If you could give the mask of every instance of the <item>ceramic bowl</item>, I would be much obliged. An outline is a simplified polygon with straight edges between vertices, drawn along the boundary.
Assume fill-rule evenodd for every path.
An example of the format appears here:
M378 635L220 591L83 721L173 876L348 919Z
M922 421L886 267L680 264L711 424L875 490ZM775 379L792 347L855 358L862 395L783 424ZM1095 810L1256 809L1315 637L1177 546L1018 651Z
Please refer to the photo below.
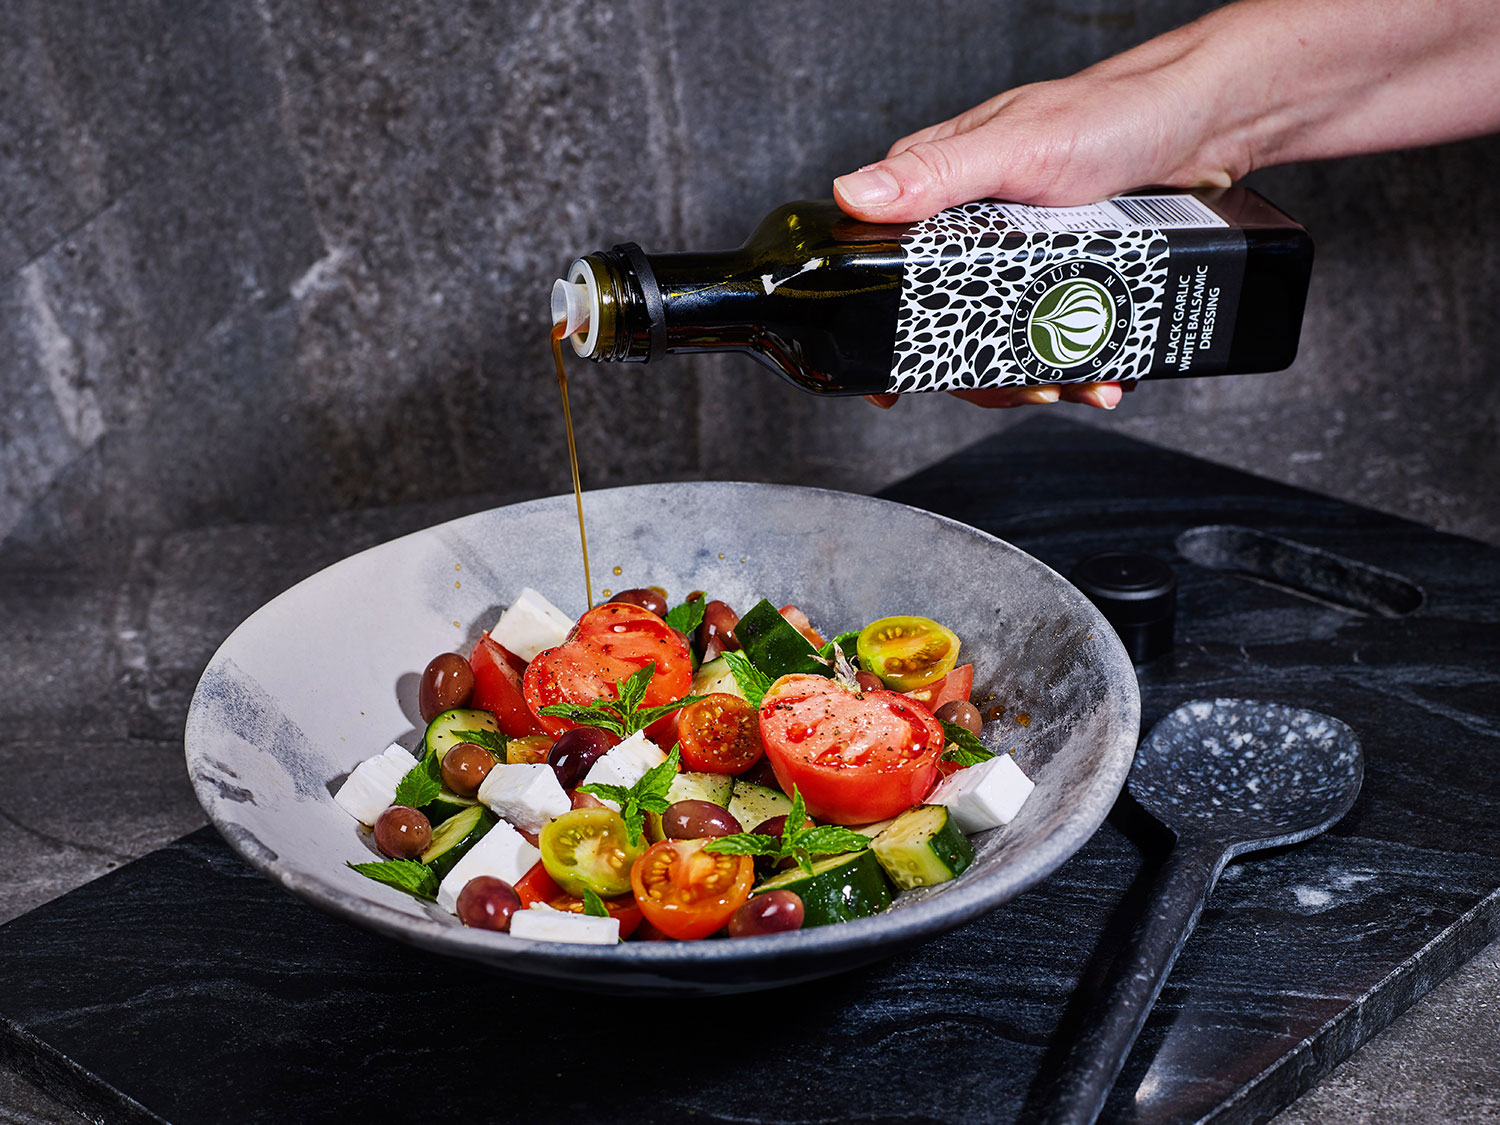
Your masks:
M1000 539L943 517L878 499L808 488L736 483L684 483L630 487L584 494L595 591L662 585L675 600L698 588L743 610L763 596L799 605L828 636L882 616L914 613L939 619L956 631L975 670L974 700L1006 708L984 731L987 744L1013 754L1037 787L1013 823L975 837L977 862L948 885L905 893L882 916L756 939L629 943L608 947L533 942L464 927L435 907L368 880L345 866L373 859L367 836L330 796L353 766L396 741L414 748L422 736L415 691L422 667L440 651L466 651L524 585L536 588L571 615L586 608L573 497L552 497L475 514L363 551L307 578L254 613L221 645L198 684L186 726L187 764L197 795L214 824L245 860L312 904L391 937L517 976L609 992L716 993L785 985L866 964L977 917L1045 879L1100 826L1126 779L1138 733L1139 695L1133 668L1112 629L1088 600L1050 568Z

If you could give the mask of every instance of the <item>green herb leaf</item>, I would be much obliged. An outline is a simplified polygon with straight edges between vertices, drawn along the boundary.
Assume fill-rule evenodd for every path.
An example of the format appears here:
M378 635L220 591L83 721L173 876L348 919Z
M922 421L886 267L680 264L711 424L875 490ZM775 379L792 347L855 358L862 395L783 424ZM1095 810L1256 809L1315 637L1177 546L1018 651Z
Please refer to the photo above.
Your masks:
M712 839L703 845L703 850L721 854L764 856L777 856L780 852L780 838L767 835L751 833L737 833Z
M442 790L440 764L437 754L426 756L404 776L398 784L391 804L420 808L435 799Z
M640 709L633 714L633 721L637 723L636 729L642 730L649 726L663 716L688 705L699 701L706 697L695 695L688 695L676 701L654 707Z
M427 866L413 860L394 859L384 861L358 864L348 863L349 867L363 875L376 881L425 899L434 900L438 889L438 878Z
M583 895L583 913L588 916L608 918L610 916L607 908L599 895L585 887Z
M799 847L804 848L812 855L822 855L837 854L864 850L870 846L870 838L844 827L835 825L825 825L809 829L799 836L797 843Z
M688 696L670 703L644 709L640 707L656 668L654 660L624 680L616 681L616 698L600 698L583 705L567 703L546 705L539 710L541 715L563 718L576 725L604 729L623 739L645 728L661 717L702 697Z
M833 659L835 646L843 651L853 664L858 668L857 647L857 642L860 635L859 631L840 633L819 650L820 655L826 660Z
M682 632L690 637L701 625L706 610L706 599L701 597L673 608L666 614L665 621L667 625Z
M578 791L618 803L632 845L638 843L643 835L645 815L647 811L659 813L664 812L668 806L666 795L679 768L680 756L679 746L675 746L663 762L649 770L630 788L599 783L579 786Z
M640 706L656 669L656 663L652 661L625 679L616 683L617 701L624 712L633 712Z
M624 721L611 707L617 701L599 699L587 705L562 703L546 705L538 710L540 715L562 718L578 726L594 727L608 731L623 739L626 735Z
M965 727L946 721L941 721L947 745L941 760L954 762L965 767L975 765L994 757L994 752L987 749L975 735Z
M587 793L603 800L610 800L622 805L629 799L631 790L627 787L603 783L596 783L577 786L577 791Z
M481 746L502 762L506 761L508 749L508 739L503 733L484 729L455 730L453 734L461 741L472 742Z
M725 651L722 655L726 660L737 685L750 705L758 710L773 681L753 665L743 653L738 651Z

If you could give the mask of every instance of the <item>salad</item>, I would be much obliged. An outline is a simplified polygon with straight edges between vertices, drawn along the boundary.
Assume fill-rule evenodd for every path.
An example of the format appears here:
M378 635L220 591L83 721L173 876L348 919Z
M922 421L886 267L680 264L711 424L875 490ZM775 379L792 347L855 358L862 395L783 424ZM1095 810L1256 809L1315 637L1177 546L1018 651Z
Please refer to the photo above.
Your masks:
M756 936L866 917L886 909L899 891L954 880L974 861L970 835L1011 822L1034 786L1009 755L992 753L980 742L981 716L971 700L973 665L958 663L961 640L941 623L921 616L885 617L825 641L799 609L762 600L741 615L699 591L672 609L660 588L626 590L574 620L527 587L468 654L440 653L424 670L418 699L426 730L415 754L398 744L356 766L334 797L367 830L382 860L349 865L360 874L432 902L468 925L533 939L584 943Z

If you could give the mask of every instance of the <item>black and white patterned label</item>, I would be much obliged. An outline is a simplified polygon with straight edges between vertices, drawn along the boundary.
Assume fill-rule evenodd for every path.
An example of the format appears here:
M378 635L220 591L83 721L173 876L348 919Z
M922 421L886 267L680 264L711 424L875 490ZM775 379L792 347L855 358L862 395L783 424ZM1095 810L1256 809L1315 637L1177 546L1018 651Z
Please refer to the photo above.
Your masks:
M1244 236L1191 196L1116 199L1086 208L1044 209L989 202L967 204L917 224L903 237L903 278L890 389L901 392L1137 379L1149 374L1198 374L1223 369L1243 265ZM1183 349L1189 302L1195 300L1200 323L1204 304L1213 303L1209 344ZM1162 324L1178 325L1178 346L1172 350ZM1167 228L1131 224L1150 216ZM1204 262L1217 263L1212 279L1206 276Z

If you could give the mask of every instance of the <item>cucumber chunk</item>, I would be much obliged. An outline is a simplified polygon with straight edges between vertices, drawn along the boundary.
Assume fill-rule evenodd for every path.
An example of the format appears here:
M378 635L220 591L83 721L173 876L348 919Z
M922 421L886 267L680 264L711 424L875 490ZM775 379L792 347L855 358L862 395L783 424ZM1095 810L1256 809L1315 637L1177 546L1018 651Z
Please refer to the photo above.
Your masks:
M870 850L827 857L813 862L811 875L799 868L793 868L766 880L753 890L752 896L778 889L790 890L801 898L804 908L803 928L869 917L886 909L892 902L890 887L880 863Z
M833 676L832 666L823 660L815 647L785 619L769 600L763 599L740 618L734 629L734 634L746 656L757 669L774 681L783 675L805 673Z
M794 802L784 794L771 788L736 779L733 784L733 790L727 808L746 832L753 832L758 825L771 818L790 814Z
M698 695L721 693L744 698L744 694L733 674L726 659L722 655L701 665L694 674L689 694Z
M500 728L494 715L486 710L455 708L443 712L434 717L428 725L424 738L425 755L438 755L439 761L451 747L466 740L456 732L468 730L484 730L499 734Z
M923 805L905 811L873 839L871 849L890 878L900 890L939 884L955 878L973 862L975 855L972 845L959 829L946 808L940 805Z
M478 805L478 799L457 795L444 787L435 798L421 809L434 827L446 821L462 810Z
M454 814L435 828L428 847L421 855L420 862L428 866L441 881L458 862L497 822L498 818L486 807L475 805Z

